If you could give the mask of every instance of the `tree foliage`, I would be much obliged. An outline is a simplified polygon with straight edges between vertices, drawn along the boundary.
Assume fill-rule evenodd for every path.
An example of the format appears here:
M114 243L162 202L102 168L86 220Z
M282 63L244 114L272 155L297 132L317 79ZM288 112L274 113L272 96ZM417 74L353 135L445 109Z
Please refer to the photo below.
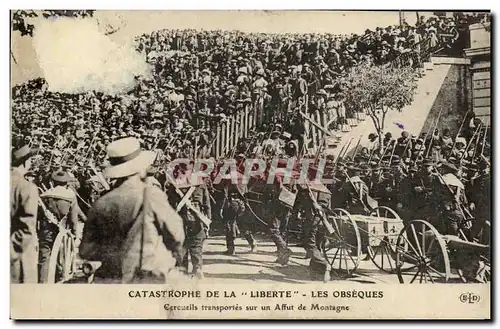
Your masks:
M400 111L406 106L412 103L417 85L417 72L414 68L408 67L402 67L400 68L389 65L381 66L372 65L368 63L364 63L354 67L350 73L341 81L342 91L346 105L358 111L364 111L372 120L381 142L385 126L385 120L386 116L389 111Z

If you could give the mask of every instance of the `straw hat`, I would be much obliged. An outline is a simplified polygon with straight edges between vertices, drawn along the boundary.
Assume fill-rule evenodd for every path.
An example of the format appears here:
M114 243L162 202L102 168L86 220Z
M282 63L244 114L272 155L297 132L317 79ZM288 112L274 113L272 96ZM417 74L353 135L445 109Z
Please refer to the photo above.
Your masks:
M72 180L70 176L67 172L63 171L57 171L52 174L51 177L53 181L62 183L66 183Z
M154 161L156 155L155 152L141 150L139 140L133 137L126 138L120 139L109 144L107 148L107 154L109 159L110 165L105 169L104 174L109 178L117 178L126 177L137 173L147 169Z

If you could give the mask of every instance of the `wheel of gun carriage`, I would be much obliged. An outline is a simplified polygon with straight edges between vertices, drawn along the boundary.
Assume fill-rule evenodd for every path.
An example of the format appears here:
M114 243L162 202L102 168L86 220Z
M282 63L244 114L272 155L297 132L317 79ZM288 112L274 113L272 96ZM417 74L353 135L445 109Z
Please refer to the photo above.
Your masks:
M444 283L448 281L451 273L449 256L445 240L435 227L428 222L423 220L414 220L406 224L399 234L396 246L407 244L408 248L396 248L396 271L400 283ZM412 265L404 270L401 264L410 264Z
M389 273L394 273L396 270L396 248L397 238L400 231L403 226L403 221L393 209L385 206L381 206L374 209L370 214L372 218L382 222L383 232L377 236L373 236L370 240L374 243L367 243L366 250L369 257L373 264L382 271ZM398 246L404 250L408 248L404 239L402 241L403 244ZM403 270L403 264L400 264L400 268Z
M49 261L49 265L47 283L62 283L71 279L76 271L76 252L77 254L74 235L69 230L61 229L54 241Z
M331 234L326 234L322 244L323 253L325 258L331 266L332 272L341 277L350 277L357 268L362 257L360 234L356 222L346 210L339 208L329 211L327 218L335 231Z

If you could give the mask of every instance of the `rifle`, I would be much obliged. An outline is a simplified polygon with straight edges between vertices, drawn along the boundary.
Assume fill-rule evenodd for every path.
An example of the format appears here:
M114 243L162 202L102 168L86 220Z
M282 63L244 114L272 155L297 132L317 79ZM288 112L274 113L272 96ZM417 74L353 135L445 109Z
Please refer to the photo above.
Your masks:
M435 124L433 124L432 134L430 139L429 148L428 147L426 154L426 158L429 154L430 150L431 150L434 138L434 133L436 129L439 122L439 121L441 114L443 108L441 108L437 118L436 117Z
M435 169L435 173L441 183L447 187L447 191L451 194L452 199L457 206L457 207L460 211L462 216L463 216L464 220L469 220L474 218L467 208L459 201L457 197L453 192L449 185L445 182L443 177L439 171ZM468 240L465 235L461 229L459 229L459 231L462 235L463 237L466 241Z
M460 163L468 154L468 152L469 148L472 143L472 142L478 133L481 127L482 126L478 126L469 142L460 159Z
M389 165L391 165L392 159L395 152L395 148L396 149L394 146L389 160ZM406 147L405 148L405 152L410 142L410 139L407 143ZM404 153L403 154L404 156Z
M166 173L166 178L168 183L169 182L173 186L175 191L177 194L181 199L181 203L184 202L184 203L190 210L194 212L197 217L207 226L205 227L210 227L212 221L197 208L193 206L190 200L189 201L190 194L188 193L185 194L176 186L174 181L170 174ZM193 190L194 192L194 190L193 186L190 190L192 190L191 195Z
M468 110L464 115L464 117L462 121L456 136L455 137L454 142L452 146L452 150L454 149L456 142L457 138L459 137L464 124L466 119L469 112Z
M481 138L481 129L480 129L478 134L476 138L476 142L474 147L474 151L471 159L471 162L473 162L475 158L478 147L479 142ZM485 131L482 133L485 134Z
M332 224L327 221L326 216L320 205L318 204L316 199L310 187L309 180L306 180L306 184L305 184L308 190L309 196L313 202L314 203L314 207L313 207L316 213L321 219L321 220L327 231L330 235L334 233L335 231L332 225Z
M41 198L38 198L38 204L42 209L47 220L51 223L55 225L59 226L59 222L56 218L54 214L49 210L43 202Z
M104 177L103 178L102 173L98 172L94 164L90 163L89 166L90 168L94 173L99 180L100 182L106 190L107 191L109 191L111 189L108 183Z
M340 156L343 152L345 148L346 145L344 143L344 145L341 149L338 156L337 157L334 164L335 165L337 164L340 158Z
M482 158L483 154L485 146L487 134L488 126L486 126L485 129L484 133L482 147L481 152L481 156ZM488 123L489 125L489 121L488 119Z
M342 153L342 157L343 157L348 153L350 145L351 145L352 141L355 138L351 138L346 147L343 154ZM340 155L339 156L340 158Z
M353 156L353 160L356 157L359 145L360 145L361 140L363 136L362 134L359 139L358 140L358 141L354 150Z
M365 203L362 198L361 191L356 186L348 174L346 170L344 170L344 174L345 174L349 182L359 197L360 202L362 203L365 209L365 211L372 210L378 207L378 202L367 194L366 197L367 202Z

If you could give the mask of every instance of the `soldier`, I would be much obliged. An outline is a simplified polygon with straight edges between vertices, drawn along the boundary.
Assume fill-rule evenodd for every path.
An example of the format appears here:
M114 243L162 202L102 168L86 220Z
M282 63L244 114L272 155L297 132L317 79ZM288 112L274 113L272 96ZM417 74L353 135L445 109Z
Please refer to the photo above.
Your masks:
M95 272L95 282L112 283L152 282L165 283L166 277L175 265L176 260L180 263L182 256L182 248L185 236L182 219L169 204L165 193L160 189L144 182L147 168L153 163L155 156L154 152L142 151L138 139L130 137L111 142L106 149L110 164L103 173L113 182L113 189L96 201L91 208L84 228L80 251L81 258L93 261L100 261L103 265Z
M329 208L331 195L327 188L321 184L313 184L306 183L309 185L301 185L297 197L296 207L304 211L305 215L303 231L304 237L304 247L306 250L306 258L311 258L309 266L311 279L316 280L320 278L325 282L330 281L330 275L331 267L320 251L320 245L321 241L319 229L321 223L325 216L326 216L322 207ZM317 199L313 193L320 195Z
M359 177L365 182L365 184L369 185L372 179L372 175L371 168L368 164L364 163L360 165L360 169L362 170Z
M379 149L380 145L379 146L378 138L377 134L373 133L370 133L368 137L368 141L365 146L370 154L374 152Z
M412 145L410 135L407 131L403 131L400 138L397 139L395 154L399 156L401 158L405 158L411 155Z
M12 157L11 182L11 193L10 197L11 207L11 234L10 261L11 283L38 283L38 245L36 228L37 224L37 219L38 201L39 197L36 185L27 181L24 176L31 167L31 158L34 152L26 145L13 152Z
M351 166L347 168L346 179L343 184L340 191L339 196L340 201L339 202L341 208L344 208L350 212L360 214L366 213L369 209L368 210L367 198L370 199L368 186L366 184L360 177L361 169L356 167Z
M408 170L408 175L402 179L400 185L400 189L396 196L396 210L401 216L405 221L409 221L413 219L414 214L417 210L419 206L417 202L418 200L417 193L415 189L417 182L416 175L418 171L418 167L416 165L412 165Z
M379 200L383 197L384 193L383 188L384 178L381 173L381 169L379 165L378 164L374 164L371 168L372 173L369 181L367 181L367 184L372 196L376 199Z
M464 157L465 153L465 149L467 144L465 138L463 137L459 137L456 139L455 146L451 152L451 156L452 156L458 159L462 159Z
M251 231L248 227L248 223L245 222L245 217L246 207L245 203L246 185L232 183L230 174L223 177L223 188L224 198L222 208L222 213L221 217L224 219L225 223L226 245L227 249L225 253L227 255L235 255L235 246L234 241L238 233L238 227L245 228L243 234L249 245L252 252L257 252L257 241L255 240ZM232 174L237 175L237 172Z
M419 158L424 156L426 148L424 144L424 139L422 138L418 138L413 146L411 158L414 161Z
M436 222L437 210L438 204L436 198L436 186L438 178L435 173L435 164L432 159L427 158L423 162L422 166L419 172L415 174L415 182L413 186L416 198L415 203L415 209L414 218L424 219L430 221L431 223Z
M392 148L394 143L394 141L392 138L392 134L389 132L387 132L384 136L384 138L382 142L382 145L385 153L390 154L388 153L392 152Z
M189 255L191 256L192 268L192 273L198 280L204 277L202 268L203 264L203 243L207 236L208 228L208 223L204 223L205 218L201 218L202 215L209 219L211 218L211 209L210 198L207 186L202 182L190 182L185 169L181 167L175 174L174 172L175 182L168 187L167 192L169 201L174 208L178 210L179 215L183 218L185 234L186 234L184 245L185 253L181 265L185 272L188 273ZM179 205L183 202L181 196L177 191L179 191L184 195L188 194L188 196L183 196L182 198L189 198L189 205Z
M284 206L279 200L280 193L286 193L285 189L282 185L281 177L276 177L275 184L266 184L264 188L263 197L266 209L269 209L268 218L268 226L271 237L277 248L277 258L275 262L283 265L287 264L291 255L292 251L287 247L287 243L283 237L281 229L283 223L287 223L290 215L289 209Z
M82 238L77 233L82 231L78 231L78 218L81 211L78 205L76 195L69 185L72 179L66 171L57 171L52 174L52 182L54 187L44 192L41 196L42 201L50 214L46 214L44 219L40 220L39 237L39 265L40 283L46 283L48 274L49 261L54 241L59 231L58 224L65 219L67 228L75 235L78 241ZM57 222L52 222L53 219Z
M442 223L441 224L442 231L445 234L459 235L459 231L463 226L466 219L466 209L461 207L468 204L465 195L465 189L463 184L456 176L458 169L456 166L448 162L443 162L440 167L442 177L438 175L440 183L440 187L436 194L436 198L439 198L439 204L440 206Z
M474 212L475 209L475 217L476 219L473 224L471 230L471 234L473 238L477 238L479 233L483 230L483 235L481 238L481 243L489 244L489 238L488 234L484 234L484 229L487 222L491 223L491 176L489 166L484 156L479 163L479 172L470 180L473 182L470 194L472 203L471 207Z

